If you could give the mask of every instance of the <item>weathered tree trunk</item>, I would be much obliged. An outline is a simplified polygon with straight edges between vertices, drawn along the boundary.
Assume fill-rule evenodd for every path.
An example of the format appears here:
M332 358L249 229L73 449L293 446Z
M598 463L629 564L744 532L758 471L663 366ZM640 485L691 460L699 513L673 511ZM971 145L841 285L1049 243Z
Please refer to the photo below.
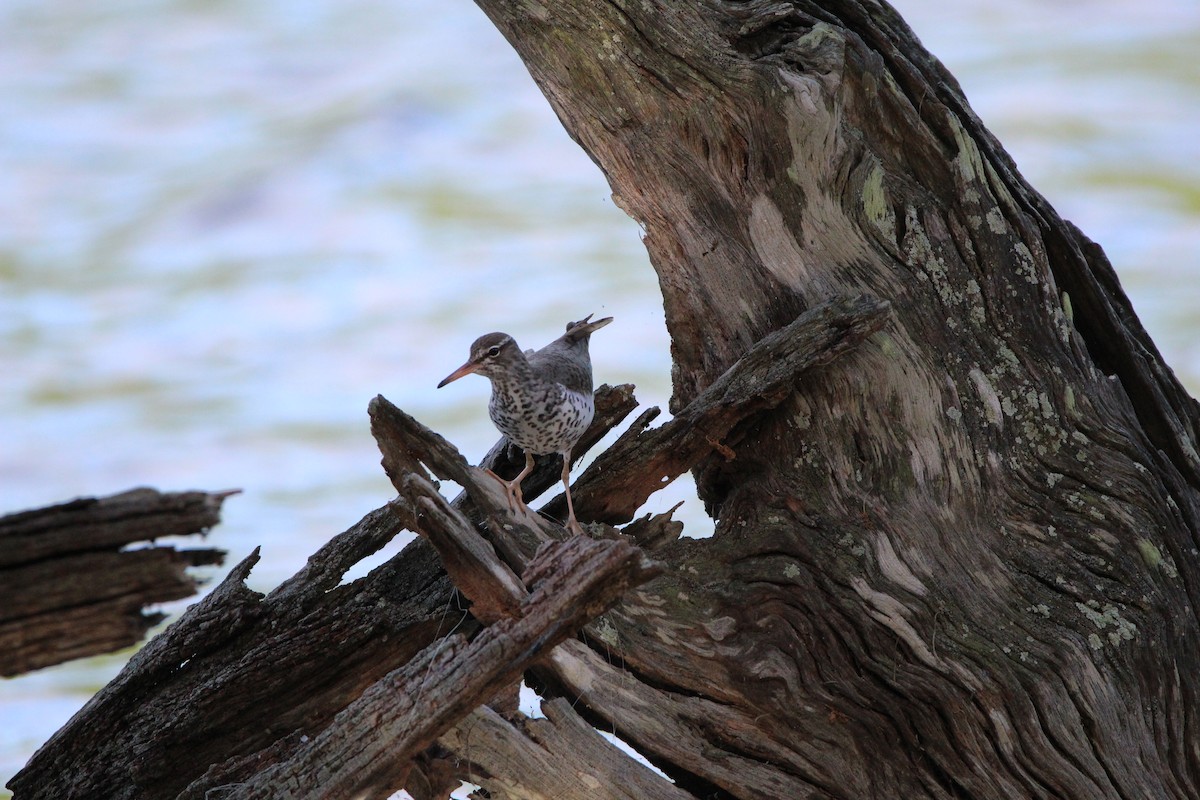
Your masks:
M655 558L648 563L603 523L590 527L600 551L552 545L562 528L509 510L494 480L466 464L447 443L381 399L371 404L372 426L400 498L317 553L307 570L264 599L241 586L250 562L144 651L11 782L17 797L377 797L403 784L424 800L467 778L501 798L1192 798L1200 796L1200 734L1197 717L1200 489L1199 413L1142 330L1101 250L1047 207L971 112L958 87L889 8L871 3L478 0L521 55L570 132L603 168L621 204L641 225L664 295L675 363L674 421L651 431L647 412L576 483L580 520L626 523L652 488L690 468L718 525L711 540L682 540L668 518L643 518L623 529ZM523 720L508 709L467 709L522 669L548 697L547 720ZM365 579L338 587L341 572L406 525L426 538ZM675 782L643 772L624 779L619 760L579 717L630 742ZM583 557L609 565L618 593L584 580ZM572 638L559 639L658 569L666 569ZM457 614L429 543L472 612ZM428 473L465 487L454 505L437 495ZM565 609L544 591L582 591Z
M221 505L228 493L162 493L149 489L137 489L102 498L82 498L53 506L0 516L0 582L6 599L0 607L0 676L8 677L77 658L111 652L136 644L163 615L145 612L146 606L187 597L195 592L198 582L186 572L187 567L222 563L224 551L206 548L179 548L156 545L127 550L129 545L166 537L202 534L218 522Z
M521 55L568 130L604 170L620 203L641 225L663 292L675 363L673 404L682 408L760 338L830 295L863 291L892 302L894 322L851 358L804 380L781 408L759 418L727 455L712 454L696 471L700 493L718 520L712 541L684 541L656 555L674 568L640 594L663 622L653 626L628 603L605 621L604 656L639 677L630 684L669 706L710 702L751 725L702 724L702 716L634 718L630 704L580 685L563 685L685 787L746 797L1200 797L1200 732L1197 715L1200 494L1196 403L1183 391L1139 325L1104 254L1031 189L970 109L955 82L888 7L869 2L479 2Z

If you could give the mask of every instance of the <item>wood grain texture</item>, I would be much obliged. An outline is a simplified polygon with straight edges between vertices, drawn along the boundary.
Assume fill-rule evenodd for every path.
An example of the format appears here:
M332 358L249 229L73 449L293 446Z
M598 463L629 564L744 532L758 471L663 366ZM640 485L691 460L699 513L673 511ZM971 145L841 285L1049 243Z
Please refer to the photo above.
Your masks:
M568 131L604 170L617 200L639 224L661 287L672 344L675 423L649 428L657 410L642 413L609 458L579 482L580 515L596 545L643 539L666 569L597 617L561 605L556 637L582 625L581 635L542 648L521 587L561 574L536 556L565 538L557 522L509 510L497 484L440 437L380 397L370 407L372 426L399 499L316 555L304 573L266 599L247 592L236 574L144 652L13 780L20 800L50 786L56 797L207 797L280 785L311 793L363 763L370 795L408 780L422 798L443 794L456 777L476 781L494 798L586 798L592 747L566 753L535 721L474 710L522 671L548 704L629 741L687 796L727 798L1182 800L1199 796L1200 500L1196 451L1200 414L1145 335L1103 254L1025 182L944 69L889 7L872 2L477 0L519 53ZM685 539L666 518L638 520L620 532L604 522L632 518L649 484L691 468L717 529L709 540ZM816 338L768 390L756 384L825 310L866 294L861 336ZM427 537L362 581L338 586L344 565L401 526ZM411 682L418 665L439 690L422 706ZM479 617L462 613L434 547L448 570ZM463 485L463 497L449 504L435 492L438 479ZM471 731L487 724L487 752L472 753ZM497 644L523 623L527 637L511 651ZM644 775L604 790L629 795ZM538 767L550 751L559 762L554 776ZM391 742L400 756L388 767L378 759ZM367 708L387 724L364 731ZM490 653L471 676L476 645ZM717 400L736 396L731 415ZM647 797L668 791L650 780Z
M218 522L221 505L229 493L162 493L149 489L138 489L102 498L86 498L0 517L0 584L4 585L6 600L0 611L0 676L12 676L77 658L112 652L138 643L162 615L145 609L156 604L188 597L198 589L198 580L186 570L190 567L222 563L223 550L152 544L163 537L201 535Z
M246 587L244 581L258 558L257 551L234 567L219 586L139 651L119 674L61 729L9 783L15 797L174 798L207 773L237 781L281 756L279 742L322 726L374 681L407 660L443 629L464 621L447 606L451 590L431 551L416 548L402 562L383 565L353 584L340 584L342 570L389 541L401 530L398 518L385 506L332 540L298 576L265 596ZM458 630L473 630L468 620Z
M863 2L567 2L556 4L478 0L523 59L566 128L604 171L621 206L639 223L661 286L675 365L673 411L684 409L757 342L831 297L864 292L892 304L885 330L846 358L799 381L792 395L696 472L699 493L719 518L713 540L675 542L655 552L676 569L639 593L645 609L628 599L601 629L604 655L671 696L712 698L765 722L751 734L710 730L700 757L679 752L686 724L641 730L636 745L681 784L759 798L763 787L729 781L712 765L736 754L757 765L748 774L800 782L788 797L1194 797L1200 790L1200 752L1179 743L1198 741L1196 685L1183 677L1200 669L1196 404L1179 385L1138 322L1104 254L1031 188L971 109L953 79L889 7ZM604 725L629 725L628 707L597 698L585 705ZM790 758L767 747L783 730ZM837 742L814 759L810 746Z
M578 480L577 513L580 519L620 524L630 521L649 496L711 456L719 462L737 457L730 445L741 439L736 426L778 406L790 394L805 372L827 364L857 347L886 323L888 305L861 295L853 298L836 298L811 309L786 326L760 340L699 395L660 428L646 428L654 416L644 413L611 448L602 453ZM546 505L545 512L559 516L565 509L565 494Z
M480 707L438 741L447 749L470 762L457 767L456 772L485 783L505 797L521 797L530 800L552 800L583 795L598 800L690 800L692 796L642 765L630 761L628 754L609 742L574 712L568 702L560 698L543 704L544 718L509 720L487 707Z
M339 800L362 797L385 797L403 787L413 759L440 735L521 675L532 661L575 632L579 626L603 611L626 591L660 571L633 546L617 541L593 541L579 537L543 548L531 566L531 593L524 595L513 616L495 622L470 641L458 633L429 645L401 668L380 679L336 717L327 728L299 748L294 755L234 787L222 796L231 800L298 800L302 798Z
M245 580L258 558L257 552L234 567L217 588L137 653L117 678L102 689L8 784L17 798L214 798L287 758L367 688L405 663L429 644L453 633L471 637L480 630L425 539L411 543L402 553L355 582L342 582L347 569L386 545L409 524L416 528L416 511L401 501L387 504L337 536L310 557L305 567L266 596L247 589ZM581 441L593 444L633 406L631 386L601 389L595 428ZM460 455L447 444L422 457L438 464L466 465ZM494 492L495 479L484 476L484 492ZM417 459L411 478L428 475ZM476 513L463 498L454 507ZM546 537L541 534L529 558Z

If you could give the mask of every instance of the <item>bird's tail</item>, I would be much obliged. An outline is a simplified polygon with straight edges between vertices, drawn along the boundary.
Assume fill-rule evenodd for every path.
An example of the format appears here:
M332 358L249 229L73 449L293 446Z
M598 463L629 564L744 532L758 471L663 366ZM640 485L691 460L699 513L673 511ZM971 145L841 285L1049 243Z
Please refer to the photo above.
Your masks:
M590 321L593 315L590 314L581 320L567 323L565 337L573 339L588 335L612 322L613 318L609 317L604 318L594 321Z

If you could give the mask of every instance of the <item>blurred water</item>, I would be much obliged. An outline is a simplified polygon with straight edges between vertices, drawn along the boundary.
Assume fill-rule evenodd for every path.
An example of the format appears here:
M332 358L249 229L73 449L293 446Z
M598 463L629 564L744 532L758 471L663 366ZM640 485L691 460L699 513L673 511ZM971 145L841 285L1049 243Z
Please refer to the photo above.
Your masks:
M365 404L380 392L478 457L496 436L485 415L486 381L468 380L434 391L479 332L503 328L529 348L556 337L565 321L593 311L617 317L592 343L598 380L636 383L642 402L664 405L669 395L669 355L657 285L634 224L614 207L600 172L568 138L506 43L467 0L171 2L47 3L9 0L0 5L0 500L0 513L147 484L164 489L240 489L210 541L230 551L229 566L262 544L251 586L267 590L297 569L317 546L392 496L367 427ZM1167 360L1195 391L1200 373L1197 271L1200 267L1200 14L1191 0L959 3L901 0L899 10L963 84L974 107L1058 210L1104 246ZM0 783L120 667L128 653L70 664L0 684ZM712 530L694 498L682 511L693 536ZM654 501L659 509L689 495L682 482Z

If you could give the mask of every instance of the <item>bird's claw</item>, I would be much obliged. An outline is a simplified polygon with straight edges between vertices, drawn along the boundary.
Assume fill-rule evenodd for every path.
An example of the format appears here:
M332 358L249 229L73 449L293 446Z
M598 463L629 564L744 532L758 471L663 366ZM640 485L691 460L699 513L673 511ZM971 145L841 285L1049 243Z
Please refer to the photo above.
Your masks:
M517 510L526 515L529 511L528 507L524 501L519 484L510 491L510 511L513 507L513 503L515 500L515 505Z
M520 485L518 482L505 480L492 470L485 468L484 471L503 485L508 503L509 511L518 510L524 513L528 513L528 508L524 501Z

